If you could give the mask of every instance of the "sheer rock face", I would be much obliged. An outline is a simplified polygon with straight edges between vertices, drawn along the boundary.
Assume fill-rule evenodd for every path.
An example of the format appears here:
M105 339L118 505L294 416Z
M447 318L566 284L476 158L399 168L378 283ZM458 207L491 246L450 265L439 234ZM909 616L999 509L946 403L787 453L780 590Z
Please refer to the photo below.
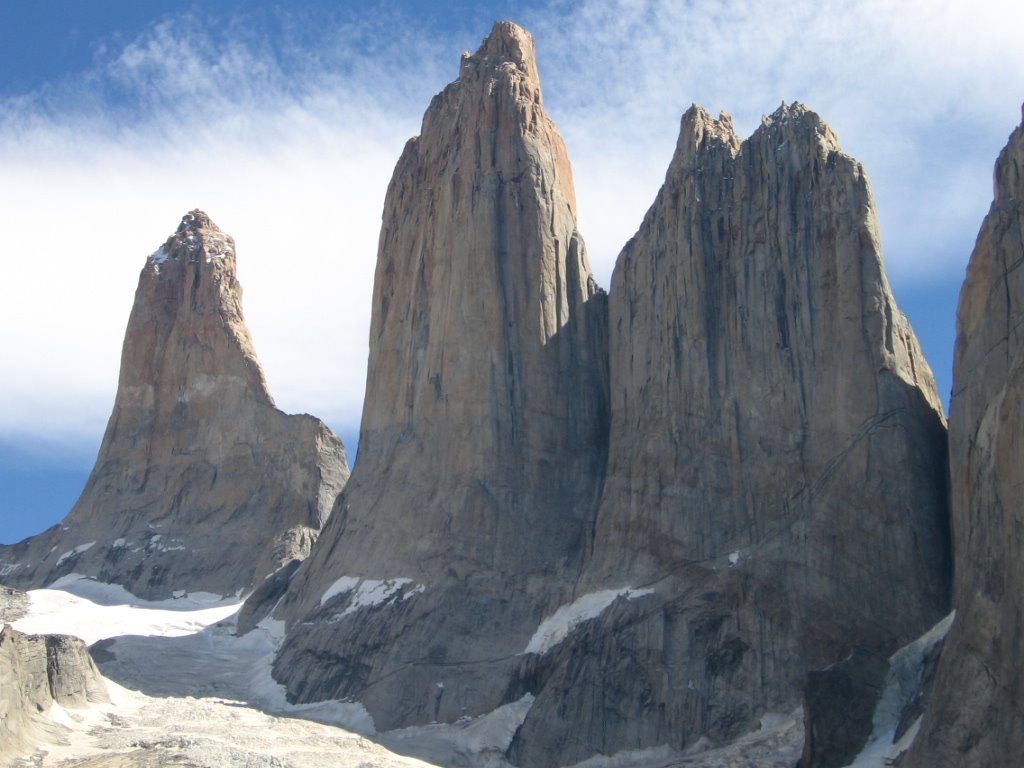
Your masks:
M592 554L579 591L646 586L653 593L621 600L539 663L533 677L545 681L511 751L522 766L570 764L591 754L665 743L686 746L702 734L725 740L751 727L763 711L789 712L798 705L805 672L840 660L854 646L886 655L927 629L948 610L949 569L944 422L933 378L907 322L895 305L884 275L871 193L862 167L840 151L835 135L816 115L800 105L783 106L741 144L727 115L716 120L696 106L684 115L677 150L658 198L616 264L609 303L611 421L609 459Z
M1024 557L1024 507L1021 503L1024 480L1024 196L1024 124L1013 132L995 167L995 198L978 236L959 301L950 422L950 458L955 567L954 602L957 616L943 652L929 708L907 764L916 768L1002 766L1018 765L1024 750L1024 679L1020 667L1024 651Z
M70 571L121 585L143 598L166 598L178 590L231 594L249 590L285 562L306 555L349 474L343 445L323 423L308 415L286 415L274 407L241 312L241 289L235 278L235 244L203 212L187 213L176 232L148 259L142 271L124 341L117 396L97 459L81 497L62 523L19 544L0 549L0 567L4 581L20 586L44 586Z
M351 696L367 705L380 728L479 713L500 704L508 671L546 611L563 600L579 571L599 496L607 441L606 299L592 278L576 223L572 177L565 146L543 109L531 35L513 24L500 22L474 55L464 54L458 79L434 98L423 119L422 134L407 144L387 192L375 280L368 374L358 466L312 556L297 573L283 607L292 627L274 673L299 700Z
M24 635L7 625L0 629L0 760L28 752L42 739L53 732L53 726L44 716L53 702L65 708L83 708L93 703L109 701L103 680L84 643L78 638L65 635Z

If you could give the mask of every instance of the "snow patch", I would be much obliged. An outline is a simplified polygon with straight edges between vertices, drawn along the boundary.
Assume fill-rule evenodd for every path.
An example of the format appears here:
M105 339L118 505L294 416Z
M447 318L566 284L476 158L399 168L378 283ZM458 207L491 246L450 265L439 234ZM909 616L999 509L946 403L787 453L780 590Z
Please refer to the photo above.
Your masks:
M148 257L148 261L152 264L157 265L162 265L167 261L168 255L163 245L162 245Z
M331 621L336 621L359 610L388 602L397 596L397 600L403 600L410 596L425 591L423 585L416 585L411 589L406 589L407 585L415 583L409 578L399 578L382 580L364 579L358 577L346 576L340 578L325 590L320 601L321 607L335 596L351 593L348 604L342 612L331 617Z
M731 568L732 567L736 566L740 560L740 551L734 551L728 556L728 560Z
M516 732L523 723L535 699L532 694L526 694L518 700L501 706L489 713L474 718L466 717L452 724L433 724L425 726L415 726L386 732L378 736L378 741L386 747L405 754L411 754L441 765L465 764L472 765L486 765L490 763L475 758L487 752L502 756L508 749ZM498 765L507 764L499 761Z
M70 558L78 555L86 551L97 543L93 541L88 543L79 545L61 555L56 562L54 568L59 567Z
M351 591L358 586L360 579L357 577L347 576L343 576L330 585L321 596L320 605L322 606L329 600L337 595Z
M618 590L606 590L585 595L570 604L561 606L551 615L541 622L523 653L543 654L563 641L579 624L597 617L607 609L617 598L622 597L630 600L653 593L653 589L642 589L626 588Z
M117 538L112 542L110 546L114 549L123 548L127 546L127 540L124 538Z
M146 601L135 597L119 586L92 581L78 574L70 574L53 583L49 588L28 591L30 605L28 614L14 623L14 628L26 634L66 633L78 636L89 645L101 640L124 635L176 637L194 634L229 617L238 611L241 602L210 602L204 594L194 594L182 600Z

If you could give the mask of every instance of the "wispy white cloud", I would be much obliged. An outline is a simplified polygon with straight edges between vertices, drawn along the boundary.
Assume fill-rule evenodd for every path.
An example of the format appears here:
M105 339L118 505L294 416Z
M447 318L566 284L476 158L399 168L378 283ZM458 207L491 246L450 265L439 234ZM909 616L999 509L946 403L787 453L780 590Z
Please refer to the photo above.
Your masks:
M335 49L289 60L237 39L217 44L193 16L160 25L81 78L0 106L0 231L5 232L6 278L0 285L0 317L8 374L0 383L0 431L7 433L98 434L106 418L116 383L121 341L138 273L146 257L175 228L182 213L199 206L236 238L247 316L274 395L284 409L312 411L341 425L357 422L364 384L370 293L383 193L402 144L418 130L418 109L395 101L395 94L423 103L437 85L427 46L396 38L406 59L383 57L372 71L334 36Z
M0 227L5 275L0 284L0 341L6 374L0 382L0 434L99 435L113 399L121 340L139 268L187 210L200 206L237 241L247 317L274 396L285 410L312 412L341 426L357 424L364 387L369 304L381 209L386 185L405 140L416 133L429 98L457 74L460 49L474 47L488 30L458 26L430 35L408 16L372 11L343 17L281 16L273 39L241 19L215 26L196 14L167 20L129 44L99 52L93 70L0 105ZM990 196L990 169L996 153L1017 121L1024 94L1024 49L1015 38L1016 2L844 1L580 0L531 7L519 20L535 34L548 107L566 138L574 164L583 230L600 280L606 286L615 257L653 199L673 150L680 114L691 101L732 112L740 132L749 133L781 100L804 100L836 128L847 150L865 164L875 183L890 268L905 281L961 271Z

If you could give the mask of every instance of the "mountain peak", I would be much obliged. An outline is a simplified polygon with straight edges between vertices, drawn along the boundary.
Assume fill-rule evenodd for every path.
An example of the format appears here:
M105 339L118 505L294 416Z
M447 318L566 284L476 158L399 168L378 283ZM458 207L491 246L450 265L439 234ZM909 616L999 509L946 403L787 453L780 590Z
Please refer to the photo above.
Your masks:
M206 213L198 209L194 209L183 216L175 232L154 252L147 259L148 264L156 267L156 272L160 274L160 267L169 260L187 262L205 262L222 261L227 258L234 259L235 249L233 238L223 233Z
M509 21L497 21L474 55L464 51L460 68L460 80L472 79L473 75L485 74L493 78L503 72L517 74L539 87L539 78L536 64L533 38L528 31Z
M80 498L63 523L17 546L13 553L19 566L11 578L26 586L43 586L71 571L115 583L144 598L164 598L181 589L230 594L250 590L275 569L308 551L349 473L342 443L317 418L286 415L275 408L242 313L242 290L236 278L234 241L200 210L186 213L174 233L149 257L141 273L125 335L116 400L93 472ZM0 547L0 562L8 554Z

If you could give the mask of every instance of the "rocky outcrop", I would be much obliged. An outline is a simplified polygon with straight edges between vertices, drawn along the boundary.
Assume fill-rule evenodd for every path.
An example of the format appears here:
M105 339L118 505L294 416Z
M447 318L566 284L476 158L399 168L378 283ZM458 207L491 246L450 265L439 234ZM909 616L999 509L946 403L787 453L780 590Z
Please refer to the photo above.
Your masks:
M0 632L0 760L30 750L55 727L44 718L53 703L68 708L82 708L94 703L109 701L103 680L85 645L80 639L65 635L25 635L6 625Z
M835 134L816 114L798 104L779 108L743 143L725 115L716 120L696 106L684 114L678 145L663 187L639 230L618 258L609 299L611 429L608 467L590 561L577 592L620 594L611 605L538 659L525 684L538 696L511 749L521 766L567 765L593 754L663 744L684 748L702 735L721 743L753 727L765 711L788 712L799 704L806 673L840 660L855 646L884 657L928 628L948 611L949 565L944 422L933 378L907 322L894 303L884 272L872 197L863 168L840 150Z
M958 305L949 445L956 582L954 596L956 618L942 654L931 700L920 733L906 764L915 768L1017 766L1024 754L1024 682L1019 661L1024 655L1024 508L1020 503L1024 482L1024 254L1024 124L1014 131L995 165L995 198L978 236Z
M117 394L96 463L79 500L62 523L19 544L0 548L0 574L14 586L44 586L70 571L117 584L144 598L168 598L177 590L231 594L248 591L281 565L307 553L349 473L342 444L321 421L307 415L289 416L275 409L243 318L233 242L202 211L192 211L143 267L125 336Z
M543 615L567 598L581 565L601 486L607 435L606 299L593 280L576 224L573 184L565 145L544 112L531 35L511 23L500 22L475 54L464 54L458 79L434 98L423 119L421 135L407 143L387 192L374 287L368 376L357 467L311 557L298 569L278 614L288 617L289 633L274 670L294 699L354 698L367 706L380 729L479 714L506 702L509 675Z
M0 624L12 623L20 619L26 615L30 604L28 595L21 591L0 585Z

